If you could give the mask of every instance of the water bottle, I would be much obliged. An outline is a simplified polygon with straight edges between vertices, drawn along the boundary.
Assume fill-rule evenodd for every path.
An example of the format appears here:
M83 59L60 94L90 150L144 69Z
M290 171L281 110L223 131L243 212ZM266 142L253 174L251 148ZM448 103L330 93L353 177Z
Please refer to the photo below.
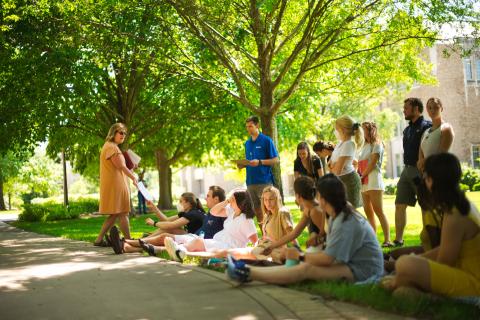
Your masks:
M201 232L200 230L199 237L202 239L204 239L205 233L203 230Z

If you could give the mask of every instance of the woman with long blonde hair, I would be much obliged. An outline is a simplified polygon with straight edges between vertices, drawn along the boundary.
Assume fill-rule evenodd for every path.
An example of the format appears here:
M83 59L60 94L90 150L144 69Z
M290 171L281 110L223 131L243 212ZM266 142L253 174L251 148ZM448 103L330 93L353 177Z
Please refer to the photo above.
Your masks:
M353 163L357 149L362 147L363 143L363 130L359 123L355 122L350 116L344 115L336 120L335 125L335 136L337 137L338 141L330 159L329 164L330 172L336 175L345 185L347 193L347 200L356 208L361 207L361 200L360 195L361 183L360 178L355 169Z
M247 259L266 259L267 257L263 253L264 249L274 242L280 239L291 232L293 229L293 222L288 208L283 205L280 192L275 186L268 186L263 189L261 197L261 209L263 214L264 220L262 227L262 231L263 235L255 248L238 248L230 250L229 253L238 258ZM277 250L271 256L281 256L283 253ZM292 243L297 244L296 239ZM283 249L284 245L279 248Z

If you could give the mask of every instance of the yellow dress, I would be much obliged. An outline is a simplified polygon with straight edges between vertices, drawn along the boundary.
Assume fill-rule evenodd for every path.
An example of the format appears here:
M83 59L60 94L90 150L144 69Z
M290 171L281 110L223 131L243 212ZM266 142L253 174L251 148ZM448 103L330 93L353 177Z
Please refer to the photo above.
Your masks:
M116 168L110 159L116 154L122 154L119 148L114 142L106 142L102 148L100 156L100 200L99 213L111 215L112 214L126 213L130 211L130 197L127 178L121 170Z
M450 266L429 260L429 264L431 273L430 277L432 292L452 297L473 296L480 296L480 232L473 238L462 242L461 250L455 267ZM473 203L470 203L471 207L468 218L472 220L476 225L480 227L480 215ZM452 214L460 214L456 208Z

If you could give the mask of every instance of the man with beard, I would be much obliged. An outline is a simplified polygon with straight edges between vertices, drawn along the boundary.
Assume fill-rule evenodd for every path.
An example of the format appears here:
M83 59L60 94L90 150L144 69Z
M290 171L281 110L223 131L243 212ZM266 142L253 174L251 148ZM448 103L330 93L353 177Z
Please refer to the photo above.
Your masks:
M403 132L404 167L397 185L397 190L395 202L395 221L396 237L393 243L397 246L404 246L403 235L406 224L406 212L407 206L415 206L417 199L416 190L417 192L417 185L420 180L420 175L417 164L419 153L419 148L422 136L425 131L432 126L431 122L424 119L422 115L423 109L423 102L418 98L407 98L404 103L403 111L405 119L410 122Z

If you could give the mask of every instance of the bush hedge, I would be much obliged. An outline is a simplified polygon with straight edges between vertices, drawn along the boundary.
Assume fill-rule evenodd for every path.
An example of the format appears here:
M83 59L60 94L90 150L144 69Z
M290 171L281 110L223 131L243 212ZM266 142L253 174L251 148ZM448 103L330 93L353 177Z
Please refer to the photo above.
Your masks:
M80 214L98 211L98 200L92 199L79 199L81 200L70 202L68 209L61 204L51 201L38 204L32 204L24 203L22 212L19 216L19 221L38 222L72 219L78 218Z
M477 191L479 190L475 190L475 186L479 184L480 184L480 172L478 169L474 169L470 167L463 167L462 170L463 171L462 176L460 183L468 186L469 190L472 191Z

